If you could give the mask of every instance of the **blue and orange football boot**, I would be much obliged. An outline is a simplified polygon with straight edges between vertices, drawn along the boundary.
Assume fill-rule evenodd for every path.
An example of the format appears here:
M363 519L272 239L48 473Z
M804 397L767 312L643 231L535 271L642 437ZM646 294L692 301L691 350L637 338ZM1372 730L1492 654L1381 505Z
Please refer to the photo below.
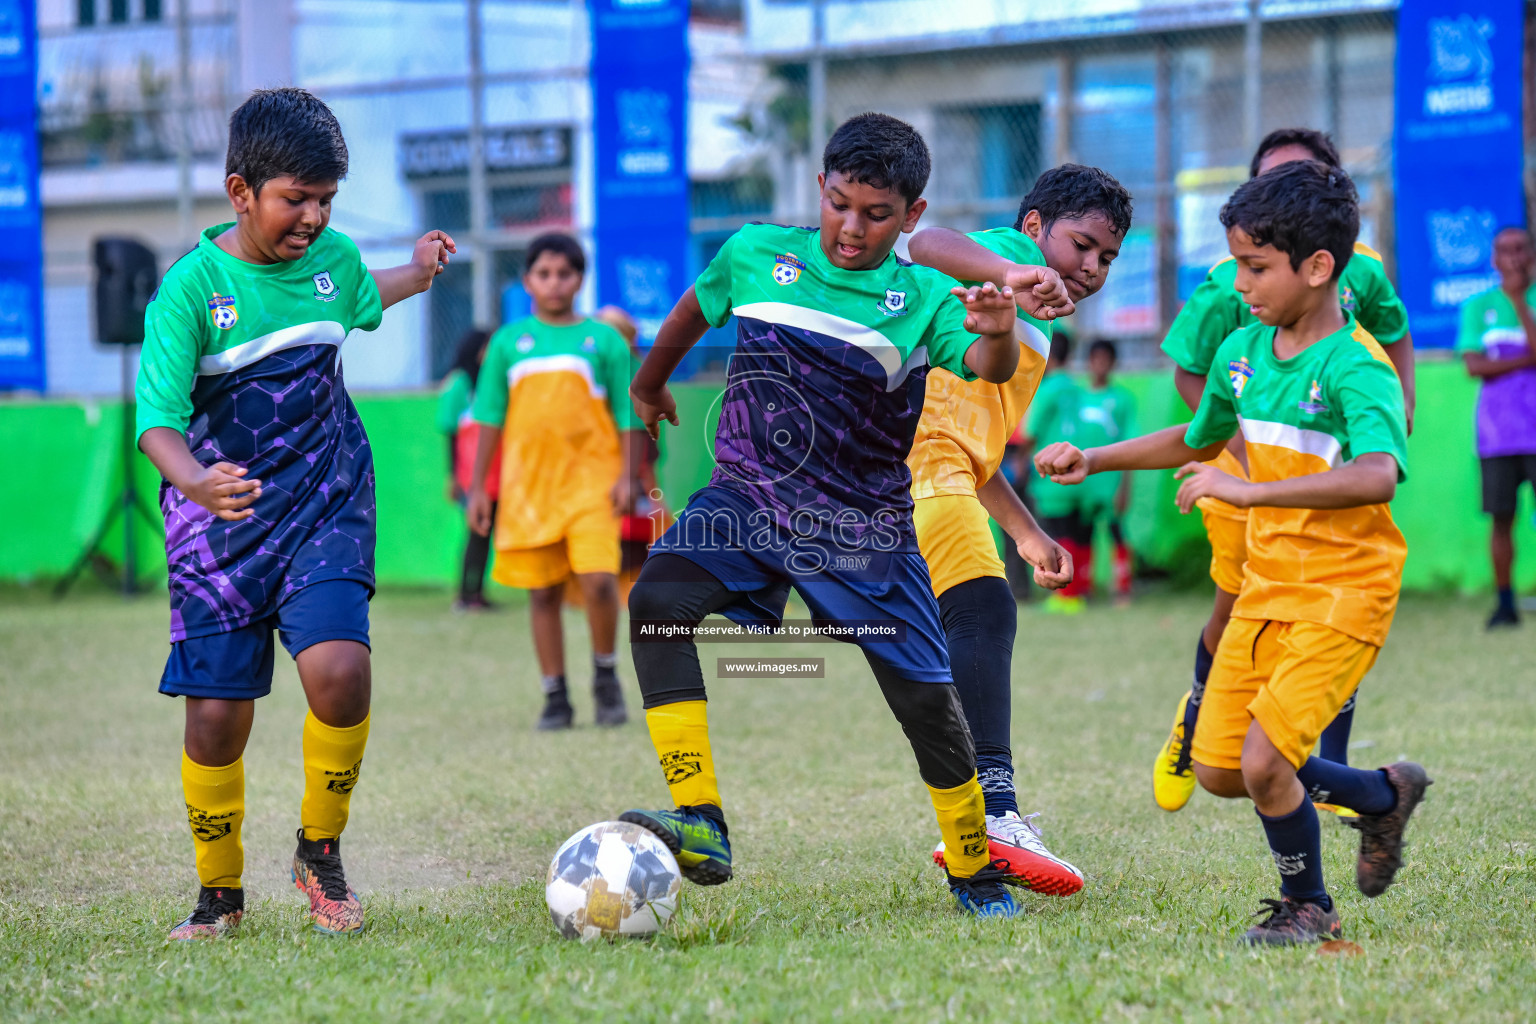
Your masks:
M685 878L699 885L718 885L732 878L731 851L723 816L718 819L689 807L679 807L673 811L629 810L620 815L619 821L639 825L657 836L673 854ZM719 808L710 808L718 815Z
M202 886L193 912L167 934L167 941L186 941L219 938L235 930L243 917L244 897L242 888L218 888Z
M1019 907L1005 884L1008 876L1005 862L994 860L969 877L961 878L946 872L950 889L961 909L969 915L979 918L1012 918L1019 913Z
M364 913L361 903L346 880L340 856L338 838L306 839L301 828L292 867L292 877L297 888L309 898L311 919L315 930L332 935L353 935L361 933L364 927Z

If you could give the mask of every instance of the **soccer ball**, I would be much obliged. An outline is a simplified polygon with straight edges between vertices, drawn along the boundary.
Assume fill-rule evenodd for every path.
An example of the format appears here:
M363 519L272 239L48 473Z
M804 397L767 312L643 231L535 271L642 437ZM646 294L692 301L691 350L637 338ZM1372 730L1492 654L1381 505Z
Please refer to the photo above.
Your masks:
M557 850L547 872L546 899L554 925L564 937L587 940L603 936L648 936L667 923L676 909L681 887L681 874L673 855L661 841L639 825L609 821L588 826L566 840Z

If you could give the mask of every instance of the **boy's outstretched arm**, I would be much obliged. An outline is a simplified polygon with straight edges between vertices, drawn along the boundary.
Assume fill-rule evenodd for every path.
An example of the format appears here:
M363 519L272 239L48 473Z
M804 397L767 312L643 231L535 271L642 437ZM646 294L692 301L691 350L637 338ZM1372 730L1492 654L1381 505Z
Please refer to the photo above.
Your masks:
M451 254L456 252L455 242L445 232L434 230L424 235L416 242L411 260L407 263L396 267L370 271L380 294L382 308L386 309L409 296L428 290L437 274L445 268Z
M139 447L165 479L190 499L223 520L236 521L250 517L254 510L248 507L261 495L261 480L245 478L246 469L227 462L220 462L205 467L194 458L182 433L169 427L157 426L145 430L138 440Z
M1227 442L1227 438L1200 449L1191 448L1185 441L1187 426L1175 425L1143 436L1084 451L1066 442L1057 442L1041 450L1035 457L1036 472L1058 483L1077 484L1093 473L1145 469L1164 469L1184 467L1189 463L1202 463L1216 457Z
M991 383L1003 383L1009 380L1017 369L1020 347L1013 334L1016 315L1013 290L1005 286L1001 291L991 282L968 288L957 286L950 291L963 302L967 311L963 329L979 337L969 347L964 356L964 364L980 378Z
M678 422L675 403L666 384L679 363L710 327L699 303L694 287L690 286L668 315L657 333L655 341L630 385L630 393L636 413L652 440L659 438L659 423L663 418L675 426Z
M990 516L996 521L1014 542L1020 557L1033 567L1035 584L1050 590L1060 589L1070 583L1075 572L1070 554L1045 533L1001 473L994 473L992 477L976 491L977 497Z
M1180 468L1174 477L1184 480L1175 499L1182 512L1189 512L1200 498L1211 496L1241 508L1266 507L1323 509L1340 509L1390 502L1395 495L1398 473L1397 460L1386 452L1368 452L1339 467L1323 472L1267 482L1241 481L1209 465L1190 463Z
M1015 263L977 243L962 233L948 228L933 227L917 232L909 243L909 254L913 261L932 268L958 280L990 282L1013 289L1019 308L1036 319L1049 320L1070 315L1075 307L1058 273L1049 267Z

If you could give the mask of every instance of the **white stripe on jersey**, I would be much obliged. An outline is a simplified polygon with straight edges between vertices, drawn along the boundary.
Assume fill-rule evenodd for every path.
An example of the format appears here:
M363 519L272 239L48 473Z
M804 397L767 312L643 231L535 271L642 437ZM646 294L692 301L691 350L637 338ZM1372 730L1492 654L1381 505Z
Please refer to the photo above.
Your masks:
M207 376L223 374L251 365L276 352L309 345L324 344L340 347L347 335L342 323L334 321L319 321L290 326L253 339L222 352L202 356L198 362L198 375Z
M805 330L837 339L866 350L887 373L887 391L893 390L903 382L910 370L927 364L926 346L919 346L904 363L896 346L877 330L820 310L788 303L772 302L755 302L734 307L732 311L736 316L759 320L772 324Z
M589 361L575 354L559 354L524 359L512 365L508 371L509 389L515 387L520 380L535 374L553 372L572 372L583 378L593 396L599 399L607 399L606 388L595 381Z
M1240 427L1245 441L1285 448L1322 459L1331 468L1338 468L1341 464L1342 445L1333 436L1324 432L1300 428L1284 423L1248 419L1239 417Z

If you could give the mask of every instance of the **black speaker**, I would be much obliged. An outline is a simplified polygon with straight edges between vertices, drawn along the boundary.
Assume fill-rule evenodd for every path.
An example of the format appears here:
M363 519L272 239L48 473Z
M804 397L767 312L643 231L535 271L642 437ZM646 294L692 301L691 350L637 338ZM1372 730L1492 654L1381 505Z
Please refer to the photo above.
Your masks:
M158 283L157 261L154 252L136 240L124 238L98 238L94 244L93 259L96 272L95 295L96 330L98 343L110 345L133 345L144 340L144 313Z

